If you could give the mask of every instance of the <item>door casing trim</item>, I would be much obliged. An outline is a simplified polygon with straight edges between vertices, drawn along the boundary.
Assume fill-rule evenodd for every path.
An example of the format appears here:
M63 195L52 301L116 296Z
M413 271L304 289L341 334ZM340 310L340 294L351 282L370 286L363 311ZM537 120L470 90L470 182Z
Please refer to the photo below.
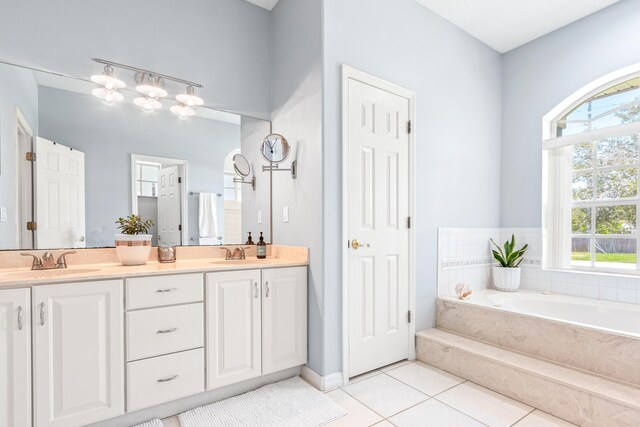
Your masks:
M408 269L409 287L408 291L409 297L408 307L412 314L412 318L408 328L409 360L415 360L416 355L415 342L415 302L416 298L415 285L415 168L415 145L416 123L415 119L416 103L416 93L412 91L350 66L343 63L342 68L342 234L341 246L342 260L342 377L344 385L349 382L350 361L349 356L349 304L348 279L349 275L348 262L348 251L344 245L350 238L348 234L348 171L348 147L349 143L348 130L348 110L349 103L348 84L350 79L358 81L399 96L409 101L409 109L408 116L413 128L409 134L409 214L411 218L411 226L409 230L409 258Z

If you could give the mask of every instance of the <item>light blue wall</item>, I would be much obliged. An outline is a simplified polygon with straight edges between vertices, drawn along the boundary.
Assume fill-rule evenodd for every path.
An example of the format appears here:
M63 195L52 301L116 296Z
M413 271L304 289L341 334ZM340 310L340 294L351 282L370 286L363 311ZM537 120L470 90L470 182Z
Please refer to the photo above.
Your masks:
M417 292L416 329L420 330L433 326L435 315L437 260L437 228L443 226L478 227L494 227L499 225L500 185L500 165L501 57L498 53L436 15L413 0L324 0L324 7L324 240L325 368L323 374L341 371L341 253L343 246L341 240L341 64L347 64L415 91L417 95L416 144L416 262Z
M506 227L541 227L542 143L542 117L575 91L598 78L623 67L640 62L640 0L624 0L616 4L507 53L503 56L502 117L501 226Z
M269 43L269 11L241 0L191 0L187 2L170 0L112 0L108 2L92 0L20 0L16 1L3 1L0 13L0 59L42 68L84 78L101 71L101 67L91 61L91 57L99 57L199 82L206 87L199 92L209 106L220 108L268 120L270 114L269 91L270 74Z
M323 210L322 187L322 41L321 0L281 0L271 13L272 109L272 127L274 132L283 133L292 145L299 167L298 178L294 181L287 172L273 173L273 194L274 241L279 244L306 246L310 248L310 258L308 300L309 342L308 346L309 366L317 372L325 372L324 364L334 349L325 344L326 323L335 321L327 316L335 315L327 305L323 294L326 286L323 276L323 239L322 218ZM283 223L283 207L289 207L289 223ZM287 161L283 167L287 167L291 163Z
M7 222L0 222L0 249L10 249L18 247L17 223L16 190L17 166L16 162L17 158L16 151L17 146L16 137L16 112L18 107L34 133L38 132L38 87L32 71L0 64L0 206L7 208Z
M85 153L85 178L87 247L113 246L113 236L117 231L114 219L131 213L131 153L188 160L187 191L223 193L223 168L226 155L234 149L240 148L240 125L194 117L187 120L180 120L165 108L148 115L132 103L122 103L112 106L107 106L92 96L48 87L39 86L39 136L81 151ZM188 236L196 238L198 234L198 199L190 196L188 208ZM218 203L219 227L224 230L223 203Z

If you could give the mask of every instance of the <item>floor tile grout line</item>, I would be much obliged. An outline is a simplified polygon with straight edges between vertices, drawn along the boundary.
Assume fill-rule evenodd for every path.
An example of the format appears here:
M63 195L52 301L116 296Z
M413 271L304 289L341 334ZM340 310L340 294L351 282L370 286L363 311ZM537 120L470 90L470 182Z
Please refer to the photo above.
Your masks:
M343 389L340 389L352 398L373 412L377 415L383 418L382 419L382 420L377 421L378 424L380 422L387 419L386 418L385 416L379 413L372 408L367 405L351 394L347 391Z
M472 419L477 422L481 424L483 426L488 427L488 425L474 417L474 416L468 414L456 408L445 402L441 401L438 399L434 397L434 401L435 400L440 403L465 416Z
M529 416L531 414L537 409L535 408L532 409L532 410L516 421L509 426L513 427L514 426L525 418ZM528 404L527 406L529 406Z

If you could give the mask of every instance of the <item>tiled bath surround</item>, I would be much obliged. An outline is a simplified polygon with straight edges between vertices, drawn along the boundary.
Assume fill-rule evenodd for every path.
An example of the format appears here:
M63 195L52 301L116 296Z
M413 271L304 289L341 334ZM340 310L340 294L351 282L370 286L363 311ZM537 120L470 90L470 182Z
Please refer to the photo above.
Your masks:
M438 295L443 296L454 295L455 285L460 282L467 283L472 290L492 288L491 269L493 262L489 240L491 238L501 245L515 233L518 248L528 242L529 247L523 263L521 288L529 290L640 304L640 277L625 275L571 271L543 270L541 266L542 244L542 229L514 229L440 228L438 244Z

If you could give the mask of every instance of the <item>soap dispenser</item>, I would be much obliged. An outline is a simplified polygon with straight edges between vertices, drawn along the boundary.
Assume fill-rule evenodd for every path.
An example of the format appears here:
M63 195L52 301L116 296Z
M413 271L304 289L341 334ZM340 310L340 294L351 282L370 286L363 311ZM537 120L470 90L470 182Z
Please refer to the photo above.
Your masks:
M260 235L256 250L258 260L259 259L265 259L266 257L267 250L266 249L266 244L263 237L263 233L261 232L260 231Z
M251 232L248 232L248 239L245 244L248 245L255 245L254 240L253 242Z

